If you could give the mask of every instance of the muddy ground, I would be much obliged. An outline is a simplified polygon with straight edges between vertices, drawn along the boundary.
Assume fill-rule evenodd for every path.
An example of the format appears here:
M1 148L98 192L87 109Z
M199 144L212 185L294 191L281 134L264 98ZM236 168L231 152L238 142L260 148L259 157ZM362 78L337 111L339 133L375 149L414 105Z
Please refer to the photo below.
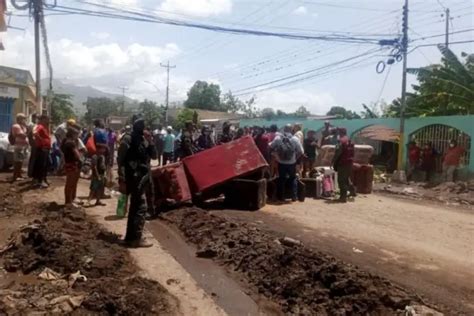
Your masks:
M265 230L250 223L237 223L195 208L172 211L164 215L164 219L179 228L188 241L198 246L197 256L212 259L226 268L228 272L248 285L254 295L262 295L271 300L278 303L285 314L300 315L392 315L403 314L406 306L420 304L421 299L416 295L408 292L387 280L360 270L354 266L342 262L332 257L305 247L298 241L277 233Z
M87 218L82 210L66 211L55 204L38 203L24 206L19 188L5 183L0 183L0 200L3 201L0 216L8 216L10 221L18 217L29 218L31 222L16 229L8 240L0 248L0 280L0 314L47 314L52 313L134 315L166 315L175 314L177 304L174 298L158 283L139 276L136 268L127 250L117 243L117 236L106 232Z
M474 180L466 182L461 181L457 182L450 182L434 185L421 182L417 183L413 182L409 184L401 184L393 183L389 184L385 183L375 183L374 188L375 192L397 195L403 197L407 197L416 200L427 201L427 200L452 206L463 207L467 209L474 210Z

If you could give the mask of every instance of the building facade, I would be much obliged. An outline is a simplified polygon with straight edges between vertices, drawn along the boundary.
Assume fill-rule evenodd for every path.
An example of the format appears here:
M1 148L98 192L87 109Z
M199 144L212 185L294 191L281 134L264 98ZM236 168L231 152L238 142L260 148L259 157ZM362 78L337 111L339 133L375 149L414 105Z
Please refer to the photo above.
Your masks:
M8 132L15 118L18 113L23 113L29 117L34 113L41 114L41 110L40 105L37 105L35 99L36 96L35 83L30 72L26 70L0 66L0 132Z

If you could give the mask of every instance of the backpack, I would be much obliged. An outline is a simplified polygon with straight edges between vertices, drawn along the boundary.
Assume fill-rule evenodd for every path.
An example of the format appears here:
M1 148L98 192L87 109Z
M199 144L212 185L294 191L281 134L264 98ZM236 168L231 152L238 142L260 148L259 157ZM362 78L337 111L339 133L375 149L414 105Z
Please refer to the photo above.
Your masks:
M11 145L15 145L15 137L12 132L12 129L10 129L10 131L8 135L8 140L10 144Z
M280 159L281 160L287 161L292 159L295 153L295 149L293 143L292 143L290 138L286 136L282 136L281 143L278 148L277 152Z
M90 136L85 145L86 148L89 155L91 156L95 154L96 154L97 151L95 141L93 136Z

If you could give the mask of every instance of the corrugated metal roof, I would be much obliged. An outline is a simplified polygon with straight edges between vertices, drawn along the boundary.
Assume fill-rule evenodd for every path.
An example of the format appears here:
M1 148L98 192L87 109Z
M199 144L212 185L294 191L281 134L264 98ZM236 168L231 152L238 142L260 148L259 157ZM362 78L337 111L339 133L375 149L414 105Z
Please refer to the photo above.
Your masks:
M399 140L399 136L400 136L399 132L391 128L381 125L372 125L363 129L358 133L356 135L357 137L366 138L374 140L383 141L396 142Z

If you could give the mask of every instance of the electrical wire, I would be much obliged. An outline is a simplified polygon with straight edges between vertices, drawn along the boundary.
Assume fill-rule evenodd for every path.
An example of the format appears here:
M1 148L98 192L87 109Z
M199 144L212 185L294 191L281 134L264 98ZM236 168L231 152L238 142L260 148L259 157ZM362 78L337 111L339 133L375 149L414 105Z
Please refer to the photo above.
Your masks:
M233 91L236 93L240 93L244 91L259 88L268 85L281 82L290 79L292 79L306 75L316 72L320 70L328 68L342 64L346 62L366 56L369 54L380 51L382 49L378 48L379 49L372 49L365 52L361 54L342 60L320 67L312 69L302 72L270 81L268 82L262 83L245 88Z
M442 33L444 34L440 34L425 36L411 40L411 42L415 42L420 40L424 40L432 38L440 37L444 37L446 34L446 33ZM452 35L459 34L463 33L472 32L474 31L474 28L470 28L472 29L467 29L456 31L451 32L447 33L448 35Z
M88 10L81 9L62 6L56 6L58 8L48 9L52 11L63 12L72 12L67 10L74 10L84 15L97 16L146 22L170 25L183 27L194 28L217 32L242 35L248 35L270 37L275 37L293 40L309 40L332 41L346 43L363 43L367 44L378 45L378 40L373 38L335 35L316 35L298 33L276 32L226 27L214 25L191 22L185 22L177 20L158 18L151 15L143 14L138 14L144 17L132 17L124 15L100 13ZM105 6L105 8L114 9L107 6Z
M421 47L428 47L433 46L444 45L444 42L443 44L439 43L432 43L428 44L424 44L418 45L414 47L410 50L409 49L408 54L411 53L417 49ZM449 42L449 45L456 45L461 44L474 43L474 40L466 40L462 41L457 41Z

